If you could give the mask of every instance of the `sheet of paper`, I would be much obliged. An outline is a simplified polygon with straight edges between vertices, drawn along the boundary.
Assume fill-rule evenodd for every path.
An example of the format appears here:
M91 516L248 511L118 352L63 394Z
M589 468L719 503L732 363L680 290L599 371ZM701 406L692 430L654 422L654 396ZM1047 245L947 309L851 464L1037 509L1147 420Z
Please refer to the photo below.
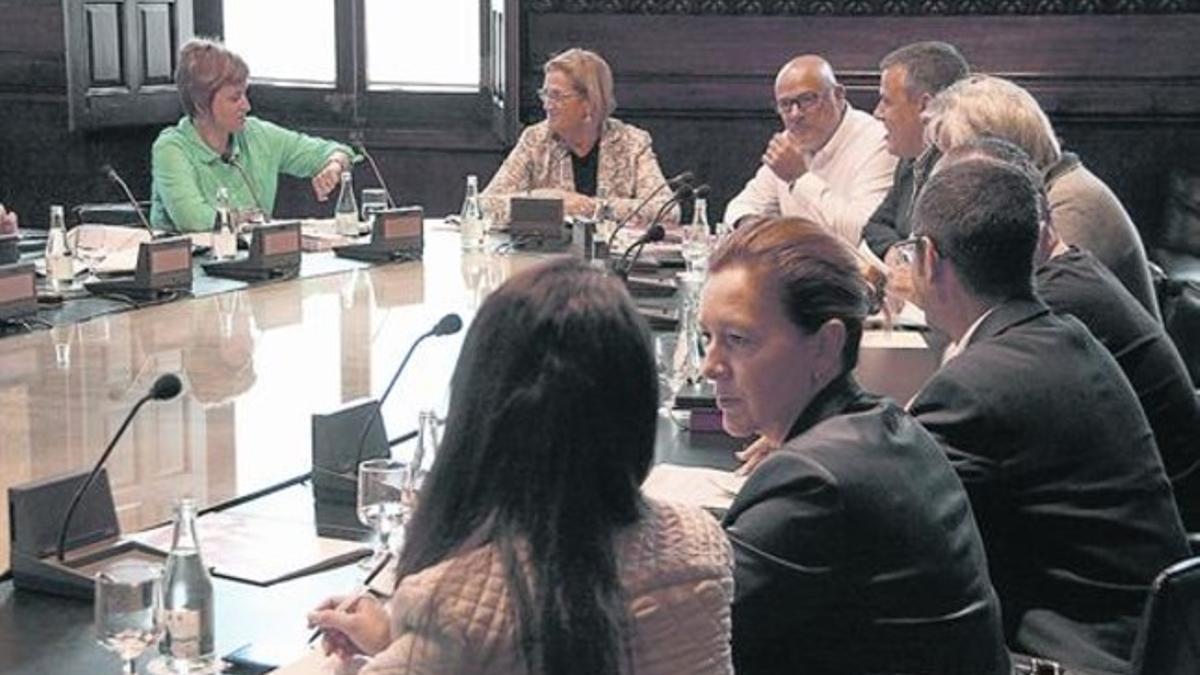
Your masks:
M338 673L338 658L330 656L326 656L317 648L310 651L303 657L271 672L275 675L323 675Z
M656 499L677 502L710 509L727 510L745 481L745 477L735 475L729 471L699 467L692 467L669 464L657 464L651 470L641 489L645 494Z
M924 349L928 346L922 333L916 331L906 330L864 330L860 344L860 348L887 349Z
M196 520L202 555L206 563L217 575L263 585L269 584L353 561L369 553L367 544L317 536L313 524L230 512L207 513ZM166 526L127 536L166 553L170 549L173 526Z

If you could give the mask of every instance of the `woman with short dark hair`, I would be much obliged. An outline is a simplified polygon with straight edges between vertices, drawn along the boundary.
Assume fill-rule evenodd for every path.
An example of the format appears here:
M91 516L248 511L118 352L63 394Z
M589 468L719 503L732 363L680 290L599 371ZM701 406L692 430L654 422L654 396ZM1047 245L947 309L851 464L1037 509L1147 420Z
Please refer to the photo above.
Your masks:
M865 281L851 247L815 223L796 218L767 218L737 229L712 255L699 318L707 342L703 374L712 379L725 430L735 436L761 435L777 447L750 474L726 515L725 526L735 551L734 660L739 675L810 673L922 673L926 675L1008 675L1009 664L1001 630L999 606L988 575L985 553L963 486L935 440L895 403L861 390L853 375L864 319L878 304L881 293Z
M656 422L657 383L648 331L620 283L576 261L559 258L518 274L487 298L469 330L453 378L446 434L407 531L389 617L372 601L360 601L350 613L319 609L309 620L326 631L326 647L341 655L374 654L364 673L589 673L654 675L731 673L729 642L729 601L732 594L731 554L717 522L701 510L649 500L639 490L652 462Z
M200 38L190 40L181 47L175 79L186 115L177 124L162 131L152 147L152 188L151 223L156 227L182 232L211 231L216 217L216 196L219 188L226 188L232 209L257 211L269 218L273 212L279 173L311 179L316 198L323 201L339 185L341 173L351 167L353 153L344 145L295 132L249 115L250 105L247 95L249 69L243 59L218 42Z

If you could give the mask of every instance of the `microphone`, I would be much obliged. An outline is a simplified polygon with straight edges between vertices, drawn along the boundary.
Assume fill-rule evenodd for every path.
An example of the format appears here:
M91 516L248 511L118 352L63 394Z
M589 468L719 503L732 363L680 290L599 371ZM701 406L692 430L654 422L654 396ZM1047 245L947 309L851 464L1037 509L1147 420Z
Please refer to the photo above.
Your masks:
M461 317L456 313L449 313L441 318L431 329L417 338L410 347L374 409L364 424L356 445L356 459L354 465L356 470L359 463L361 463L365 440L372 425L381 412L383 404L387 399L418 345L429 337L437 337L455 334L460 331L463 325Z
M689 187L695 177L692 171L685 171L667 180L664 184L660 185L642 200L614 229L610 235L606 245L607 249L611 251L613 243L618 232L626 226L649 202L655 196L665 188L668 187L677 192L685 187Z
M243 182L246 186L251 195L256 207L262 214L265 219L269 219L268 215L263 207L261 202L253 185L248 178L241 164L232 154L232 144L220 156L221 161L227 165L233 166L238 172Z
M102 169L103 173L114 183L119 187L123 195L134 210L140 222L144 228L154 234L154 232L150 225L137 200L126 183L111 164L103 164Z
M621 280L628 279L629 274L636 263L646 245L651 243L655 243L663 240L666 234L665 229L662 225L656 222L649 227L625 252L613 270Z
M396 207L394 200L384 178L375 161L367 149L362 140L357 140L355 146L366 160L374 175L386 195L388 207L392 209Z
M149 392L136 402L90 473L75 493L65 515L59 531L57 547L57 560L62 563L65 558L65 546L67 535L72 517L82 498L94 481L98 474L136 414L145 403L151 400L165 401L175 398L182 390L182 382L176 374L167 373L158 377Z

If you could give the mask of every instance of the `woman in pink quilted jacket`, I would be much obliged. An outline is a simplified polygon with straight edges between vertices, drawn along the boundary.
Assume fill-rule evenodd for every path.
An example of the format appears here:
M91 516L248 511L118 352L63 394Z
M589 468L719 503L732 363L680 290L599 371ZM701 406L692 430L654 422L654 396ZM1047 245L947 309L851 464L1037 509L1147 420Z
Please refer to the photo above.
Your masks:
M368 599L341 613L331 609L340 599L329 599L308 620L325 631L325 649L366 673L731 674L730 649L731 552L717 521L700 510L649 500L639 490L653 460L657 390L649 333L620 283L573 260L550 261L513 277L485 301L468 332L453 378L447 430L435 464L424 485L398 562L396 591L386 607Z

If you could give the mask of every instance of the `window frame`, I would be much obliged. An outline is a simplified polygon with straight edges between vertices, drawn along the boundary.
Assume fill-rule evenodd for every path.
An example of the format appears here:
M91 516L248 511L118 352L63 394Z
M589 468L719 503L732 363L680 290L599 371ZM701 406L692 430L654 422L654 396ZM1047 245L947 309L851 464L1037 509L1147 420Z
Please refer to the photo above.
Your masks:
M333 88L292 86L255 82L251 73L250 99L256 114L288 126L299 127L330 136L350 138L371 147L410 147L441 149L504 149L515 141L518 125L519 101L518 62L519 0L479 0L480 24L480 88L475 92L388 90L367 89L365 0L336 0L335 5L336 82ZM223 0L198 5L196 21L198 34L224 35Z

